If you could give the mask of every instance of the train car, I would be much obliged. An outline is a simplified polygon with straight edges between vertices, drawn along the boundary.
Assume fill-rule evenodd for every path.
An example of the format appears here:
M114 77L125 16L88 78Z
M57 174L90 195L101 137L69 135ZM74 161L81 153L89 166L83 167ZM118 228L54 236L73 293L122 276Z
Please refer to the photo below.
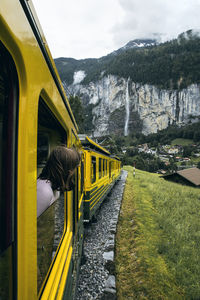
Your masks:
M87 136L81 136L81 140L84 150L85 172L84 176L85 180L84 197L84 221L88 222L92 220L101 204L119 177L121 169L121 164L119 158L111 156L110 152L95 142Z
M66 192L37 219L37 193L36 186L37 178L47 159L50 152L56 145L64 144L68 147L82 148L77 133L77 126L46 42L45 38L30 0L1 0L0 13L0 165L0 300L16 299L20 300L45 299L73 299L82 249L83 231L83 159L76 172L76 188L72 191Z
M119 177L121 170L121 161L119 157L115 155L111 155L110 157L112 158L110 159L111 165L111 171L112 177L114 182L119 179Z

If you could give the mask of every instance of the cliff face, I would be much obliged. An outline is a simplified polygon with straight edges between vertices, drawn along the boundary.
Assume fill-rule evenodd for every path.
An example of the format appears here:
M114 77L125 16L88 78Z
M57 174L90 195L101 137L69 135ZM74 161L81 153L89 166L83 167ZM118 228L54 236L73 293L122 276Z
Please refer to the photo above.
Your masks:
M85 106L92 104L92 111L94 131L94 136L100 136L110 134L127 135L133 132L141 132L145 134L154 133L165 128L174 123L181 125L185 124L190 120L191 116L196 117L200 116L200 84L191 84L188 88L180 90L168 90L160 89L152 85L135 83L130 79L126 79L111 75L108 75L95 82L91 82L87 85L83 85L79 83L68 86L68 90L72 93L80 96Z
M77 60L69 58L57 58L55 62L66 90L67 95L74 94L80 96L85 108L85 122L87 130L94 128L94 134L98 136L109 134L125 135L137 132L142 132L145 134L154 133L165 128L170 124L185 125L191 118L200 116L200 35L192 29L181 34L174 40L159 44L151 40L135 40L131 41L123 47L103 57L96 59L91 59ZM93 126L90 125L92 120Z

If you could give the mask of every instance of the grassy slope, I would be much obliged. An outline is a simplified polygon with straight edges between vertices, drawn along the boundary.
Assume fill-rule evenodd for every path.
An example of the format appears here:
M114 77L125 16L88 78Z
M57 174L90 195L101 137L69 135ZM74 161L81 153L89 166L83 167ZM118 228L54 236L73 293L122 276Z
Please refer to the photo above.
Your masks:
M183 186L165 181L157 175L137 170L135 179L133 176L133 167L125 167L129 172L125 189L121 213L119 220L116 243L116 268L118 299L200 299L200 264L199 260L200 254L200 194L198 189Z
M175 139L171 142L171 145L180 145L185 146L190 145L194 143L192 139L188 139L179 138Z

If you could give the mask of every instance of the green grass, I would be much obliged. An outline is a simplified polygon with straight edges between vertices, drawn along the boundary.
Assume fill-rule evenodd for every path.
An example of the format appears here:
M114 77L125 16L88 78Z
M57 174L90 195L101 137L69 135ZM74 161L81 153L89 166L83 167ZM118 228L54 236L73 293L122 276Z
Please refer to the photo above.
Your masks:
M189 163L193 163L196 164L200 161L200 157L191 157L191 162Z
M174 145L177 145L186 146L194 143L192 139L190 139L176 138L178 139L174 139L171 143L172 147Z
M200 204L200 190L193 188L165 181L156 174L152 174L144 171L136 170L136 178L133 177L133 167L124 168L129 171L123 199L121 213L119 219L116 241L116 274L117 282L118 300L135 299L200 299Z

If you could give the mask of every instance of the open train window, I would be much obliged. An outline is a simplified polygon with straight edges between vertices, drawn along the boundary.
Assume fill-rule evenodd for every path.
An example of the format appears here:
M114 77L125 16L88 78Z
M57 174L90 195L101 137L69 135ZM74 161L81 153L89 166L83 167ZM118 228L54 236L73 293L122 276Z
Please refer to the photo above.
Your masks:
M38 134L37 149L37 168L39 169L44 167L49 155L49 150L50 152L49 145L49 137L47 133L43 132L39 132Z
M37 227L37 247L38 279L38 293L44 280L60 242L64 232L66 221L66 217L67 213L66 210L65 195L62 193L60 193L60 197L54 202L42 213L38 212ZM37 152L37 163L38 177L46 163L47 160L50 153L57 145L66 144L67 142L67 136L65 131L58 121L53 113L45 103L41 97L39 101L38 114L38 129ZM59 196L59 191L53 191L55 196Z
M12 299L13 283L13 278L15 267L13 261L15 254L13 246L15 241L14 231L15 232L14 224L15 226L15 205L17 169L16 160L17 138L17 125L18 103L18 81L16 69L12 58L1 42L0 45L0 233L0 292L0 299L3 300Z
M91 183L94 183L96 180L96 157L92 156L91 159Z

